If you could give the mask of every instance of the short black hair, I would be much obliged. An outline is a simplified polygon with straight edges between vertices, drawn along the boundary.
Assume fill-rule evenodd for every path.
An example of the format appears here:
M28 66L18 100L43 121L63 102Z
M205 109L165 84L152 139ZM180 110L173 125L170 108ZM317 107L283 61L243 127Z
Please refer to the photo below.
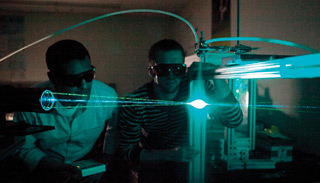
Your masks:
M77 41L73 40L65 39L67 40L61 40L55 43L48 48L46 54L46 61L48 69L53 72L57 71L61 68L62 64L71 60L75 59L82 60L86 58L87 55L90 61L90 56L88 51L84 46L84 45Z
M183 58L185 57L185 53L183 48L177 41L170 39L165 39L161 40L152 45L149 51L148 60L149 58L149 63L155 60L156 56L156 55L159 51L163 51L178 50L182 52Z

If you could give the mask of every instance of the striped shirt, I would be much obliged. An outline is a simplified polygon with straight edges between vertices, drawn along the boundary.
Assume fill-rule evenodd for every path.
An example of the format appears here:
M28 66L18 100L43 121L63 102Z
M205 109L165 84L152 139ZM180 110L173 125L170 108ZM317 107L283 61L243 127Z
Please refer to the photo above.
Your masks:
M141 147L150 150L167 150L183 146L188 144L188 112L187 105L169 105L165 106L149 105L140 105L138 106L133 104L121 108L119 116L120 144L120 151L124 158L131 160L137 160L139 159ZM228 105L220 106L211 114L224 125L228 127L234 127L240 124L242 120L242 113L238 103L231 92L225 99L215 100L215 102L228 103L235 103L238 105ZM149 99L154 100L153 91L153 82L149 82L126 96L129 98L142 99ZM189 82L183 81L181 85L178 96L174 101L186 102L189 97ZM207 84L206 88L210 88L210 84Z

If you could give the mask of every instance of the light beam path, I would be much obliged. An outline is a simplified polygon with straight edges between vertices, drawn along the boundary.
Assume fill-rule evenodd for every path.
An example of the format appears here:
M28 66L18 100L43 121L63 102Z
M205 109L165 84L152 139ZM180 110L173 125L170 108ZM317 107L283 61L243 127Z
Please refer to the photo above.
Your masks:
M168 12L159 10L147 9L135 9L131 10L128 10L120 11L102 15L88 20L84 21L80 23L64 29L47 36L40 39L17 50L4 57L0 59L0 63L6 59L30 47L43 41L53 37L62 33L70 30L83 25L105 18L116 15L131 13L136 13L140 12L149 13L155 13L162 14L174 17L186 23L192 31L193 34L195 38L195 43L198 43L198 38L195 30L193 26L185 19L175 14Z
M86 108L89 107L113 107L117 106L121 107L130 106L167 106L182 105L186 105L189 103L183 102L170 101L160 100L154 100L139 98L117 97L102 96L98 96L92 95L90 99L91 100L85 100L80 98L86 97L88 95L82 94L63 93L57 92L53 92L54 95L56 100L60 102L64 102L73 103L71 102L80 103L88 103L84 106L81 106ZM66 106L69 107L73 107L71 106ZM65 105L64 108L66 107Z
M191 102L181 102L173 101L159 100L155 100L139 98L118 97L100 96L91 96L91 100L85 100L80 98L83 97L87 97L87 95L83 94L64 93L58 92L52 92L55 97L55 101L73 103L87 103L87 105L81 107L89 108L87 107L113 107L118 106L122 107L129 106L164 106L185 105L190 105L198 109L201 109L207 106L207 105L211 105L199 99L195 100ZM65 106L62 108L69 108L73 106L71 106ZM60 96L64 96L63 100ZM98 104L100 105L95 105Z
M76 99L72 99L71 95L72 96L79 97L84 97L87 95L79 94L63 93L55 92L51 92L56 96L70 96L70 98L64 99L59 99L55 98L54 100L59 102L80 103L86 103L86 105L81 105L77 107L83 108L87 108L110 107L115 107L138 106L170 106L185 105L189 105L199 110L200 110L208 106L214 107L223 106L228 106L237 105L239 104L215 103L208 103L202 100L198 99L194 100L190 102L182 102L159 100L154 100L138 98L119 97L97 96L90 96L93 98L90 100ZM288 110L292 108L296 109L298 113L320 113L313 110L320 110L320 106L316 106L304 105L299 106L277 105L272 105L271 102L262 102L261 104L257 104L256 107L257 110L264 110L279 111ZM64 106L62 107L52 107L55 108L71 108L76 106ZM246 104L240 104L241 106Z

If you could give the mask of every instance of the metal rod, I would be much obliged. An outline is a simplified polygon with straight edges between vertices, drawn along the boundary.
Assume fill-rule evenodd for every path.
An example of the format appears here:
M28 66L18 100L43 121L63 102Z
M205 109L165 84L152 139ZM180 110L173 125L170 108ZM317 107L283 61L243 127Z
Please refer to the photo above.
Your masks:
M237 37L240 37L240 17L241 15L240 12L241 14L240 9L240 0L237 0ZM240 40L237 40L237 44L240 45Z
M250 79L249 82L249 105L248 109L249 117L249 130L250 146L250 150L255 150L255 138L256 120L256 102L257 88L256 79Z

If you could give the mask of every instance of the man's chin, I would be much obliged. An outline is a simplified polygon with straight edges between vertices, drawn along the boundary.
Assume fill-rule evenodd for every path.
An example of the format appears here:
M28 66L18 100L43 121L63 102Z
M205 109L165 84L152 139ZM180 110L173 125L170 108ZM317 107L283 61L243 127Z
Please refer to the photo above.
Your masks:
M178 87L166 87L166 92L169 93L176 93L178 89Z

